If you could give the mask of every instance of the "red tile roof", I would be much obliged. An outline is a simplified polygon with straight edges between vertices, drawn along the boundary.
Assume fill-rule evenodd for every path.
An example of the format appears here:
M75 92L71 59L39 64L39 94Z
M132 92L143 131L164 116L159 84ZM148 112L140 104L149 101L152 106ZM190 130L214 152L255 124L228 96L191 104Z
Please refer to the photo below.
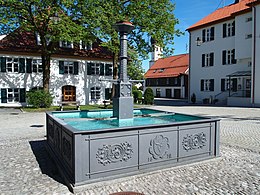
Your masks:
M240 2L226 6L222 8L218 9L212 13L207 16L188 28L187 30L189 31L194 30L201 27L210 25L233 18L235 14L236 15L241 13L245 13L250 11L251 9L247 4L258 1L260 0L240 0Z
M36 41L36 37L32 32L28 32L17 29L17 30L3 38L0 42L0 52L2 52L9 53L7 52L18 53L39 54L40 56L41 49L39 45L37 45ZM63 48L59 47L59 48L54 54L61 56L72 57L84 57L89 58L112 59L112 54L104 47L100 46L101 41L99 40L98 40L92 44L92 50L87 50L79 49L79 46L75 44L75 48Z
M144 77L147 78L154 78L171 77L175 77L180 75L181 74L186 74L187 71L189 66L189 54L180 54L182 55L177 55L165 58L158 59L149 70L145 73Z

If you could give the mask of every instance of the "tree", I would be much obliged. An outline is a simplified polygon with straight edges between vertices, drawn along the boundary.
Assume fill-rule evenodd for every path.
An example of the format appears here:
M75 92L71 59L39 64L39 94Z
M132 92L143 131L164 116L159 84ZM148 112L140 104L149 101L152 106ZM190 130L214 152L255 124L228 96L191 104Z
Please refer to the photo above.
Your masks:
M50 72L50 63L51 55L57 50L59 46L58 42L62 40L65 41L73 41L78 42L83 39L90 41L93 37L91 33L85 29L85 27L81 25L79 21L75 22L76 21L71 14L72 2L65 0L0 0L0 34L7 34L14 31L16 29L37 33L40 38L41 42L40 46L43 69L43 88L45 91L49 91Z
M112 26L117 22L126 20L132 22L135 26L135 30L132 31L129 36L129 46L140 55L138 57L146 58L151 50L150 40L146 37L151 37L156 40L157 45L163 48L164 55L169 55L174 51L167 46L174 43L174 36L183 34L180 31L175 29L175 26L178 22L173 13L175 6L170 0L159 0L157 1L151 0L80 0L74 3L74 16L76 17L92 30L95 35L102 40L104 40L103 45L107 47L113 54L113 59L114 79L117 79L118 75L118 70L117 63L118 65L119 43L118 34ZM135 70L139 70L137 65ZM87 13L91 12L91 14Z
M131 80L143 80L144 78L144 72L145 74L143 67L142 69L142 64L140 59L139 58L138 53L134 50L130 49L129 51L128 49L128 53L129 59L127 69L128 75Z

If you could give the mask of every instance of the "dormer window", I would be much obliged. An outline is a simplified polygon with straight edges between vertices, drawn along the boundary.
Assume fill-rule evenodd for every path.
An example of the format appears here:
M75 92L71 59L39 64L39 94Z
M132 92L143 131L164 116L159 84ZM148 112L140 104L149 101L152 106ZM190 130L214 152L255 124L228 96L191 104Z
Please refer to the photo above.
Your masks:
M155 73L157 72L157 69L156 69L152 72Z
M39 33L36 32L36 41L37 45L42 45L41 39ZM51 36L46 35L45 37L47 45L49 44L51 40L50 37Z
M67 48L73 48L73 43L68 41L60 41L60 47Z
M161 68L159 71L160 73L164 72L165 68Z
M80 43L80 49L85 50L92 50L92 43L86 43L86 42L81 40Z

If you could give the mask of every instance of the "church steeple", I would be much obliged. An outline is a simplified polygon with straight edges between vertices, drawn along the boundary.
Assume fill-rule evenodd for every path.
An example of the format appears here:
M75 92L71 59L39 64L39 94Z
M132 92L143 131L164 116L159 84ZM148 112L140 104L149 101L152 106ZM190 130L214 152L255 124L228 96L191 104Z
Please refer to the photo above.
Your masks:
M151 60L149 62L149 68L151 68L151 67L155 62L156 61L160 58L162 57L162 48L156 45L156 40L152 38L151 38L150 42L151 40L152 49L151 56Z

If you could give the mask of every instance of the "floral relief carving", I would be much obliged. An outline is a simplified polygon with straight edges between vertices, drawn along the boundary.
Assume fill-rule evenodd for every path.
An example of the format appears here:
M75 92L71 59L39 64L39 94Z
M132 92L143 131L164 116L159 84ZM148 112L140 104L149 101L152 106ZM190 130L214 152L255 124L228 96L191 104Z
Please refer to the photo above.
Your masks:
M196 149L200 149L204 147L205 146L207 141L206 136L206 134L202 132L202 133L195 134L193 135L188 135L187 133L187 136L183 138L182 144L183 148L187 151Z
M111 163L115 163L119 162L126 161L132 157L133 151L132 145L127 142L125 142L123 143L111 145L103 145L103 147L102 148L98 148L98 150L96 154L96 157L98 161L98 163L103 164L104 166Z
M151 154L154 159L164 158L164 157L167 153L170 147L169 144L169 140L168 138L163 136L164 135L157 135L155 138L150 141L149 153Z

